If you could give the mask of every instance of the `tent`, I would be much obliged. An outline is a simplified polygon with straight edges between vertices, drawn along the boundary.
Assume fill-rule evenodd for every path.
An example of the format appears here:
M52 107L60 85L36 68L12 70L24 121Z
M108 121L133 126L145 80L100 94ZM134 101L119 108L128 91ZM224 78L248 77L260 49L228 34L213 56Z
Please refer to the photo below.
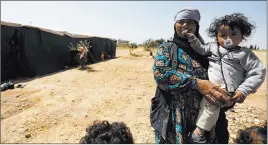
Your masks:
M116 47L115 47L116 45L113 40L107 38L93 37L91 38L92 42L92 53L96 61L101 61L101 57L100 57L102 52L104 52L105 56L105 59L108 59L108 55L113 58L115 57L115 51Z
M13 23L9 23L3 22L1 20L1 81L7 80L9 78L14 78L18 76L22 76L20 69L20 67L17 60L19 55L19 51L18 38L17 36L19 28L21 27L21 25Z
M78 52L71 51L67 44L75 44L81 40L90 40L92 47L88 53L88 57L89 63L95 63L101 60L100 55L103 50L106 54L115 56L116 46L113 40L105 38L87 36L85 35L77 35L73 34L63 31L55 31L47 29L36 27L19 25L21 24L8 23L1 21L1 40L2 44L1 49L1 82L6 80L23 76L32 77L39 75L47 74L59 71L70 65L78 65L76 58Z
M63 34L59 33L52 33L42 29L26 26L19 30L24 35L24 39L19 39L21 40L20 44L23 44L21 49L21 53L23 53L23 58L28 65L28 67L24 67L23 69L27 72L29 70L33 71L33 75L31 72L31 76L42 75L58 71L62 69L64 69L64 67L70 63L70 54L69 49L67 45L68 39L68 37ZM28 74L30 73L29 71Z
M66 32L63 33L67 36L68 36L69 40L68 39L68 44L70 44L70 43L74 45L74 46L80 41L92 41L90 36L84 35L73 34ZM71 65L78 65L77 60L78 62L77 54L80 52L76 51L71 51L70 54L71 52L71 56L72 62L71 60ZM87 55L88 57L88 62L91 63L95 63L96 61L93 56L92 53L92 49L89 49L89 51Z

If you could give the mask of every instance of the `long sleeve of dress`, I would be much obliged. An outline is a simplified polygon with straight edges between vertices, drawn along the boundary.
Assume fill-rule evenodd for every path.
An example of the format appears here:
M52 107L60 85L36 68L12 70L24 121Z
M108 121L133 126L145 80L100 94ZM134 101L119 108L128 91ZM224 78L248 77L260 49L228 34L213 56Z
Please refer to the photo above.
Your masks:
M181 91L189 87L196 88L196 80L191 78L185 74L179 73L178 71L174 70L171 69L171 61L169 52L167 47L163 44L161 44L157 49L157 54L156 52L155 60L153 68L154 78L158 86L166 91L176 92L177 91ZM181 61L178 61L178 65L180 62ZM179 59L177 58L172 58L175 59Z

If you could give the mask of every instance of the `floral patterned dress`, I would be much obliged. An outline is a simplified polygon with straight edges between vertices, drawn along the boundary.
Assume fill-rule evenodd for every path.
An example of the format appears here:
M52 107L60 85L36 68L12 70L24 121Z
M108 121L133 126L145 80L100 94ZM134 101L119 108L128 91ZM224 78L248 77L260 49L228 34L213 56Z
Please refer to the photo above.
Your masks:
M202 96L197 90L190 87L187 91L179 92L176 93L176 91L172 92L174 90L178 90L191 85L196 82L194 78L196 78L208 80L207 72L207 68L202 67L202 65L197 61L195 57L191 56L179 47L177 52L178 65L176 70L171 69L171 61L170 53L165 43L158 47L153 68L154 78L157 84L169 89L172 93L172 95L168 96L170 101L168 102L170 113L167 125L166 139L156 132L156 143L187 143L187 138L190 132L192 132L195 127L196 122L199 111L200 103Z

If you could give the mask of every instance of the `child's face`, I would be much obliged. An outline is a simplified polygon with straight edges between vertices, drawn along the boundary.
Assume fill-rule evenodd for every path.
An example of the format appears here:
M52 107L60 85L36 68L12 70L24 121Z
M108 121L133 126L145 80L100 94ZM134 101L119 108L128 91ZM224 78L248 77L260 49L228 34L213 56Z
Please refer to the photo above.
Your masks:
M222 25L218 31L217 38L217 42L218 40L219 45L225 48L226 48L224 41L228 40L226 39L231 39L233 44L227 48L232 48L238 46L241 41L242 41L242 37L240 29L237 27L233 27L233 29L227 25Z

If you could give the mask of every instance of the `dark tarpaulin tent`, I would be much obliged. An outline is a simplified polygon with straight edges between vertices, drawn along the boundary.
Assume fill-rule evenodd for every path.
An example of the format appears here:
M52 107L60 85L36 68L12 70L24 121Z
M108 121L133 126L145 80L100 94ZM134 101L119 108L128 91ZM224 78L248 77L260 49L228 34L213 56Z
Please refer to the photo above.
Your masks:
M92 54L96 61L101 61L101 54L103 51L105 55L105 59L109 58L106 56L108 55L113 58L115 58L115 53L116 45L113 40L106 38L97 37L93 37L91 38L92 42Z
M3 22L1 20L1 81L4 81L8 79L9 78L14 78L18 76L22 76L19 64L17 60L18 58L19 52L18 39L17 35L18 31L21 26L20 24L11 23Z
M112 45L111 43L112 41L106 38L105 40L106 42L106 47L105 52L108 53L106 54L111 56L110 53ZM105 58L107 59L109 57L106 56Z
M92 42L92 54L96 61L101 61L101 52L103 51L107 51L105 50L106 48L106 43L105 39L97 37L93 37L91 38Z
M5 66L2 64L6 64L8 60L8 57L11 51L11 44L12 38L13 40L15 36L16 38L15 34L19 27L21 27L21 25L17 24L18 25L14 24L14 25L2 22L1 23L1 67Z
M38 75L42 75L58 71L62 69L70 63L70 54L68 46L69 37L59 32L39 28L30 26L15 25L17 24L2 22L1 20L1 43L2 41L1 50L1 81L12 79L19 77L33 77Z
M104 51L106 54L115 56L116 46L113 40L105 38L85 36L86 35L77 35L73 34L63 31L54 31L47 29L30 26L23 26L18 24L8 23L1 21L1 36L2 34L1 40L2 44L1 49L1 80L3 81L14 78L24 76L30 77L34 77L38 75L42 75L62 70L66 66L74 64L74 57L77 52L72 52L68 46L69 43L75 44L81 40L90 40L92 48L89 49L88 55L88 59L90 63L94 63L100 61L101 52Z
M115 58L116 54L116 45L115 41L110 39L106 39L107 41L107 46L108 44L107 49L107 54L111 56L111 58Z
M108 54L111 58L113 55L115 56L115 54L114 54L113 53L113 49L112 45L113 41L111 39L96 37L92 37L93 51L93 55L96 60L97 61L101 61L101 54L103 51L105 55L105 59L109 58L107 56Z
M70 59L70 55L68 45L67 47L68 37L58 32L52 31L47 30L34 27L33 27L26 26L19 30L20 31L21 30L24 36L24 40L21 40L23 45L22 48L22 52L20 53L23 53L25 57L24 58L27 63L28 61L28 67L24 67L23 69L29 74L31 74L31 76L42 75L58 71L65 68L65 66L69 64ZM27 70L31 70L31 72L28 72L29 71Z

